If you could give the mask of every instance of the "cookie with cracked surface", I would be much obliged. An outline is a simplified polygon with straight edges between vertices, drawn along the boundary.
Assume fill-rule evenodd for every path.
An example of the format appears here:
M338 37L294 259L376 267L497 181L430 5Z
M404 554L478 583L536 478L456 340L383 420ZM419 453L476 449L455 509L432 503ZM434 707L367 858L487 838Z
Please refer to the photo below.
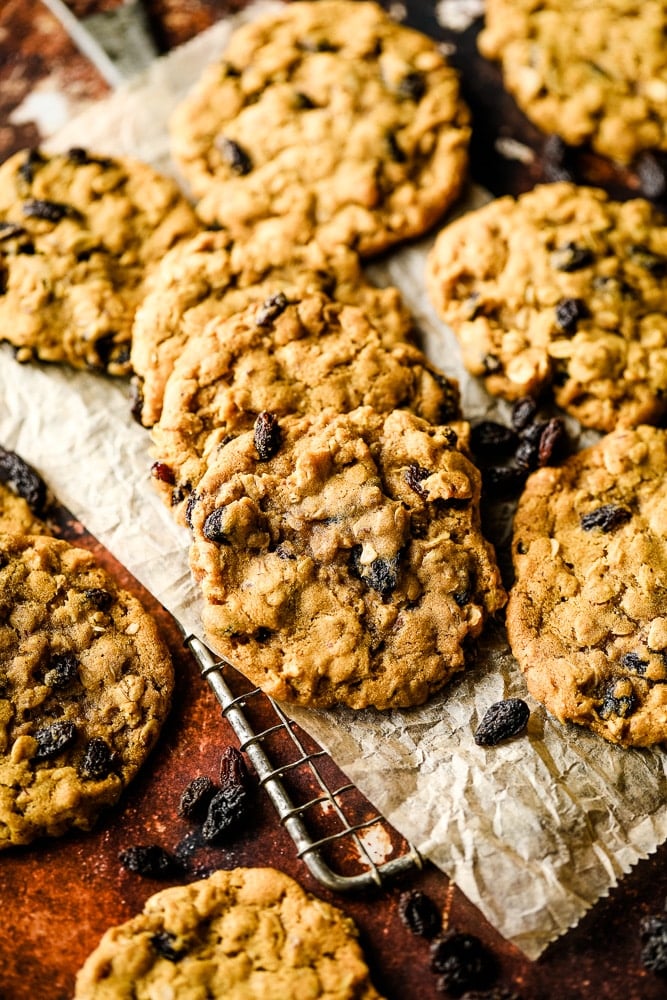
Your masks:
M642 150L667 149L667 51L664 40L667 27L667 9L663 0L546 0L486 0L485 26L477 40L482 56L500 62L504 83L524 113L544 132L558 135L571 145L589 143L597 153L626 165Z
M382 413L397 408L407 409L433 424L449 423L460 418L458 384L434 367L420 350L407 343L386 346L378 330L360 310L316 294L291 303L280 293L223 321L212 321L188 343L168 379L161 418L152 429L153 481L178 519L183 519L187 501L221 446L240 433L252 430L261 411L270 411L277 417L312 414L325 410L340 414L367 405Z
M507 610L507 629L512 649L526 678L529 690L561 721L569 720L587 727L612 742L628 746L646 746L667 740L667 443L667 431L647 426L617 430L556 468L545 468L530 476L516 514L512 545L516 575Z
M635 199L621 204L599 190L560 183L540 186L516 199L506 196L468 214L441 231L428 257L427 288L437 312L455 330L467 370L483 379L489 392L511 399L538 394L548 386L558 404L588 427L608 432L616 427L659 422L667 411L667 222L647 200Z
M14 345L19 361L38 359L122 376L128 374L133 315L145 292L146 277L174 244L202 228L176 184L145 164L125 158L99 157L77 148L65 153L48 155L37 150L21 150L0 166L0 338Z
M50 537L0 534L0 849L28 843L43 836L58 836L73 828L90 829L102 809L115 803L152 748L169 708L173 682L172 661L153 621L132 595L118 588L110 576L97 565L91 553Z
M120 1000L137 996L178 996L180 1000L194 1000L205 995L213 1000L284 1000L288 997L308 997L314 1000L382 1000L372 984L353 921L340 910L305 891L291 878L272 868L239 868L227 871L219 870L201 881L160 891L148 899L141 914L106 932L77 975L74 1000Z
M152 426L160 417L166 383L176 360L181 354L190 338L197 335L210 320L228 317L279 292L293 298L321 291L342 302L359 305L381 329L386 342L412 339L412 319L395 287L376 288L364 279L357 254L345 247L335 247L326 253L315 241L300 243L301 233L283 220L269 220L258 225L250 241L236 241L225 231L204 231L169 252L151 280L149 293L136 313L132 339L131 362L137 377L137 416L145 426Z
M485 618L504 605L505 596L491 546L482 537L479 518L480 475L458 446L452 427L431 425L403 409L382 414L363 406L349 414L277 419L269 412L260 415L253 432L243 433L221 449L200 483L189 509L192 528L191 565L204 597L203 623L211 645L273 697L310 706L403 707L422 703L465 665L468 640L480 634Z
M209 225L215 221L241 236L262 219L285 216L297 219L304 233L318 237L327 247L346 244L365 257L427 230L457 198L466 174L470 116L460 98L458 77L430 38L396 23L377 4L344 0L293 3L236 30L220 62L207 68L195 88L176 110L170 122L173 154L198 201L198 212Z

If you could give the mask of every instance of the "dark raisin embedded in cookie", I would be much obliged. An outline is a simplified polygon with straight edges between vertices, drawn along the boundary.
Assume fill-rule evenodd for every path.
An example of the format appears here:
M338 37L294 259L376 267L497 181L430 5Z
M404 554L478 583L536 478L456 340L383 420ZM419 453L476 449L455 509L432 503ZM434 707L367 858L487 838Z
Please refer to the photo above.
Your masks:
M624 507L613 504L606 504L581 516L580 520L581 526L584 531L591 531L598 527L603 533L608 533L613 531L630 520L632 515L631 511Z
M37 743L37 747L33 755L33 760L45 760L56 756L73 743L76 738L76 726L70 722L56 722L51 725L36 731L33 736Z
M261 327L270 326L276 318L282 314L288 305L288 300L286 295L282 292L278 292L268 297L263 303L257 311L255 318L256 324Z
M224 160L235 174L242 176L246 175L251 172L253 166L252 161L248 153L236 142L229 138L223 136L218 139L217 143Z
M399 575L399 556L390 559L377 557L368 563L362 562L363 550L361 546L355 546L352 552L352 564L357 575L370 587L384 597L390 595L397 587Z
M221 507L213 510L207 517L203 526L203 532L206 538L215 543L223 543L227 540L224 528L226 513L226 507Z
M388 131L386 134L386 143L389 156L392 161L398 163L405 163L407 160L407 155L401 146L394 131Z
M405 473L405 481L410 488L421 497L425 499L428 495L428 492L422 485L423 480L427 478L431 474L430 470L424 468L415 463L409 466Z
M75 653L71 651L52 654L49 660L48 668L44 675L44 683L53 688L59 689L65 687L77 678L79 669L79 660Z
M103 612L108 612L114 604L114 595L104 588L89 588L84 591L84 595L94 608Z
M493 746L520 733L526 728L530 714L529 706L523 699L515 698L510 698L492 704L487 710L474 734L475 743L480 746Z
M18 171L20 178L28 184L32 184L34 180L37 170L47 161L38 148L33 148L28 150L22 163Z
M398 909L400 919L413 934L431 939L440 931L442 919L440 911L434 901L426 894L417 890L412 890L400 894Z
M184 945L178 946L178 937L164 930L153 935L150 940L153 947L162 958L174 963L178 962L185 957L187 953L187 949Z
M261 461L267 461L279 450L281 438L280 427L276 415L268 411L262 411L256 419L254 427L254 441L258 456Z
M398 94L401 96L417 102L423 97L426 91L426 82L423 74L417 71L410 71L400 80L397 89Z
M630 652L623 655L621 659L622 666L631 671L641 676L645 674L648 666L648 661L641 658L636 652Z
M34 513L39 516L43 513L47 494L46 485L37 472L15 453L0 446L0 481L11 487L14 491L26 501Z
M551 255L551 265L557 270L568 273L580 270L591 265L594 260L592 252L588 247L580 246L573 242L569 242L555 249Z
M91 739L86 747L79 771L82 777L94 780L102 780L113 772L118 762L117 756L105 740L97 737Z
M75 214L75 210L70 206L63 203L45 199L29 199L22 204L22 213L27 217L31 217L40 219L54 223L58 222L69 215Z
M576 298L564 298L557 303L555 311L555 318L557 327L565 333L571 334L576 333L579 321L588 315L588 310L583 300Z
M606 691L601 705L598 709L599 717L606 720L613 716L620 718L627 718L637 709L637 700L633 690L631 682L627 679L621 679L610 684Z
M480 458L498 457L515 449L518 443L517 435L513 429L495 421L482 420L471 428L471 448L475 455Z
M643 244L632 245L628 250L628 256L632 262L646 271L654 277L660 278L664 277L667 272L667 259L655 253Z

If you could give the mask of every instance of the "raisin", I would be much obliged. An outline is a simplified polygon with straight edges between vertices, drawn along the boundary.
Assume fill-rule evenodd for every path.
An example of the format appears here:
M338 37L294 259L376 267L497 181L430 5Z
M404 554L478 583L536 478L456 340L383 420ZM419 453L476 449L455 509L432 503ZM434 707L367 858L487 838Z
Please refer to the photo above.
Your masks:
M353 566L358 576L369 586L383 597L391 594L398 584L399 556L388 559L377 557L368 564L362 564L360 560L362 550L362 546L355 546L352 552Z
M241 176L246 175L253 169L253 163L248 153L237 143L233 140L223 136L218 139L218 146L223 158L234 174Z
M515 401L512 407L511 416L511 423L513 428L517 431L521 431L527 428L533 421L537 413L537 403L532 397L526 396Z
M485 497L495 499L506 499L517 495L523 487L527 474L527 470L517 466L491 466L483 470L482 479Z
M118 856L123 867L135 874L150 878L163 878L170 877L179 871L179 866L177 860L170 852L158 845L153 844L149 845L135 845L121 851Z
M223 786L234 784L245 786L248 780L248 776L244 758L240 751L231 745L224 748L221 754L219 773L220 781Z
M46 161L44 157L38 149L29 149L25 158L18 171L21 178L28 184L32 184L36 172Z
M95 780L101 780L105 778L114 770L117 763L117 756L103 739L95 737L91 739L86 747L79 771L82 777Z
M649 971L663 975L667 973L667 917L653 915L642 918L640 925L640 935L642 943L641 960L644 967Z
M591 265L594 260L594 256L589 248L579 246L573 242L569 242L558 248L551 254L551 263L554 269L567 273L575 272Z
M630 259L640 267L655 277L664 277L667 272L667 259L652 252L649 248L642 244L630 247L628 252Z
M0 221L0 240L6 240L26 234L26 230L18 224L6 221Z
M399 82L397 89L399 96L407 98L416 102L420 101L426 91L426 82L423 74L417 71L411 71L404 76Z
M624 694L617 696L614 693L616 685L613 682L605 694L601 705L597 710L599 717L606 720L613 716L620 718L625 718L631 715L637 706L636 699L634 693Z
M258 416L254 425L254 443L260 461L267 461L278 451L281 441L281 430L276 415L268 411L262 411Z
M70 722L60 721L37 731L32 735L38 744L33 756L33 760L44 760L55 756L72 744L76 737L76 726Z
M409 466L404 475L405 481L410 488L421 497L425 498L428 496L428 492L421 484L423 480L432 474L429 470L414 463Z
M78 676L79 665L79 661L75 653L71 651L52 654L49 661L49 667L44 676L44 683L49 686L57 689L64 688Z
M34 245L31 241L25 241L20 244L17 248L17 253L21 255L33 256L36 252L36 249Z
M494 353L489 353L484 356L483 361L484 373L487 375L498 374L502 369L502 364L499 358Z
M284 312L288 305L288 300L286 296L283 292L278 292L267 298L258 310L255 316L256 325L261 327L270 326L273 321Z
M209 804L206 817L201 829L202 839L208 843L217 843L242 826L248 815L250 802L248 794L244 786L239 784L229 784L214 795Z
M142 413L144 402L143 383L138 377L134 377L131 382L130 389L130 413L135 422L143 425L142 417Z
M441 930L441 915L439 909L431 898L423 892L416 890L403 892L399 899L398 910L400 918L405 925L413 934L428 938L434 937Z
M449 992L453 997L459 997L467 990L486 986L492 973L491 957L479 939L472 935L451 930L444 935L434 940L431 946L431 969L440 975L438 982L439 989Z
M510 698L493 703L487 710L475 732L474 737L475 743L479 746L493 746L522 732L526 727L530 713L529 707L524 700L517 698Z
M81 147L71 147L67 152L67 157L70 162L77 166L81 166L91 164L96 164L105 169L111 167L114 163L113 159L106 157L99 157L91 156L85 148Z
M468 589L464 589L466 590L456 592L452 595L454 600L459 607L465 607L469 603L470 599L470 593Z
M28 504L33 512L39 516L43 511L46 501L46 487L44 482L36 472L14 452L6 450L0 445L0 481L12 487Z
M73 214L74 210L69 206L63 203L42 199L29 199L22 204L22 213L27 217L32 217L55 223L60 221L67 216Z
M151 476L157 480L171 486L175 485L175 474L171 466L161 461L155 461L151 467Z
M479 313L481 307L480 304L480 296L478 292L473 292L464 300L462 304L465 311L465 315L464 318L469 321L474 319Z
M539 439L537 462L538 466L542 467L551 463L561 457L566 440L566 431L564 423L561 418L551 418L546 424L543 429Z
M639 675L644 675L649 662L643 659L636 653L630 652L623 655L621 662L626 669L630 670Z
M545 141L542 148L545 178L551 182L562 181L573 182L576 178L576 157L574 152L559 135L551 134Z
M521 1000L520 996L515 992L504 987L495 987L487 990L477 990L467 991L461 996L460 1000Z
M515 452L514 458L515 458L516 465L527 472L537 469L539 461L539 443L542 432L545 425L541 424L540 436L536 440L531 437L526 436L520 442ZM539 425L533 425L534 428Z
M104 612L108 612L113 605L114 601L114 596L108 591L102 588L88 588L83 592L88 601L97 609Z
M313 100L306 94L300 91L296 91L294 95L294 101L295 107L299 110L309 110L313 109L317 106Z
M655 200L662 199L667 193L667 165L664 157L658 157L653 151L644 151L638 160L636 169L641 193L645 198Z
M407 159L407 155L400 145L394 131L389 130L386 134L386 141L389 157L390 155L391 160L397 163L405 163Z
M307 52L311 53L338 52L338 48L335 44L324 38L316 39L307 38L299 41L298 43L298 47Z
M166 931L162 931L153 935L150 940L153 947L162 958L175 963L181 960L187 954L187 948L183 946L177 948L174 943L179 940L176 936Z
M488 458L503 454L507 454L515 448L518 440L515 431L508 427L495 421L483 420L474 426L471 430L471 446L473 451L478 458Z
M227 541L226 535L223 527L226 513L226 508L223 506L214 510L206 518L203 525L203 533L207 539L217 544L221 544Z
M613 531L631 519L632 515L631 511L626 508L618 506L614 504L606 504L588 513L581 516L580 523L583 530L588 531L598 528L605 533Z
M589 313L583 300L576 298L566 298L560 300L556 306L555 313L555 318L556 324L560 330L569 334L575 333L577 329L579 320L586 317Z
M179 815L191 820L200 822L204 820L211 800L218 788L209 777L201 775L194 778L187 786L181 796L178 809Z

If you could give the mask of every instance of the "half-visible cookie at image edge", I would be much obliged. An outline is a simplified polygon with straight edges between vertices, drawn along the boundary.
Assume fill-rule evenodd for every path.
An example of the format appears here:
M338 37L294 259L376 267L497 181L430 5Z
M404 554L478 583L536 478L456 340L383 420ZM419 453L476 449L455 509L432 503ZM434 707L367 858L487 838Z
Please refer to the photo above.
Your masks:
M460 98L458 78L430 37L396 23L375 3L324 0L292 3L237 29L217 64L210 65L169 121L173 154L198 201L197 210L207 224L218 223L242 238L262 219L290 216L301 226L304 241L316 236L327 248L345 244L366 257L428 230L456 199L466 178L470 115Z
M637 198L623 203L612 200L601 190L560 183L540 186L516 199L505 196L461 217L440 232L428 257L426 278L428 291L437 312L456 334L467 370L482 379L490 393L512 400L527 395L537 396L544 390L552 392L556 403L586 426L608 432L616 427L659 422L667 411L667 221L647 200Z
M129 373L130 340L134 313L145 293L145 280L172 246L202 228L177 185L145 164L126 158L97 156L77 147L66 153L47 154L34 149L19 151L0 166L0 339L13 344L19 361L36 359L123 376Z
M287 220L270 220L258 226L248 241L234 241L226 231L204 231L172 250L151 278L149 292L137 312L133 328L131 361L136 377L136 415L145 426L152 426L160 417L166 383L174 364L191 338L197 335L210 320L226 318L254 303L260 304L273 294L281 293L291 298L300 298L307 294L325 292L338 301L359 305L377 325L387 343L413 339L413 321L396 288L376 288L364 279L357 254L342 246L325 251L314 241L303 245L300 229L289 225Z
M168 888L148 898L142 912L123 924L109 929L77 975L74 997L78 1000L127 1000L137 996L175 996L182 1000L196 1000L205 996L213 1000L282 1000L306 997L316 1000L382 1000L370 981L369 971L359 943L355 923L340 910L305 891L293 879L272 868L240 868L228 871L221 870L188 885Z
M470 661L469 641L480 633L486 618L504 605L505 597L492 548L481 535L479 515L480 474L458 447L453 427L432 425L401 409L383 415L363 406L350 413L274 420L269 412L258 419L255 430L238 436L221 450L200 483L189 510L193 534L191 565L204 597L203 623L210 645L271 696L309 706L405 707L422 703Z
M667 150L667 49L665 45L667 14L664 2L649 0L599 0L593 3L577 0L486 0L484 27L477 40L482 56L500 62L505 87L512 93L522 111L545 133L558 135L575 147L588 142L597 153L626 165L644 150Z
M73 828L89 830L103 809L114 804L153 748L169 709L173 685L171 658L151 617L131 594L119 588L88 552L51 537L0 534L0 850L28 843L43 836L58 836Z
M507 610L507 628L511 646L532 695L560 720L585 726L612 742L628 746L647 746L667 741L667 431L647 426L618 430L554 468L543 468L529 478L515 517L512 547L516 575Z
M434 367L420 350L407 343L384 344L381 334L360 309L334 302L319 293L291 303L280 293L223 321L214 320L190 339L168 379L161 418L152 429L153 480L166 503L182 521L188 499L217 453L235 435L251 430L262 411L271 411L275 419L321 412L344 413L367 404L380 413L403 408L436 425L460 420L458 384Z

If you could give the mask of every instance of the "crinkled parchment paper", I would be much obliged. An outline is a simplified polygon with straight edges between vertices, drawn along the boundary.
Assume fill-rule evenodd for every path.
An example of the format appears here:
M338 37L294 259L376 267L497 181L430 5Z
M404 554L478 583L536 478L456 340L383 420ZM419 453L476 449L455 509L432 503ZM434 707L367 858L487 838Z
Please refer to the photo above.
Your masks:
M527 695L500 626L490 626L481 642L476 664L427 705L413 710L382 713L371 711L291 712L325 746L353 781L405 836L452 878L500 932L533 958L569 927L639 859L651 853L667 836L667 758L663 752L620 750L585 731L557 724L534 702L527 735L489 750L475 746L472 733L488 705L502 697ZM19 366L7 346L0 348L0 442L19 452L40 471L61 501L192 631L198 631L198 608L187 565L187 532L176 527L150 487L148 433L131 420L128 385L55 366ZM156 64L147 73L73 121L49 142L53 150L81 144L99 153L134 155L170 171L165 123L170 110L197 77L204 63L220 54L231 25L248 16L248 11L233 21L219 24ZM395 254L370 270L379 282L391 281L401 288L423 331L427 351L442 368L461 379L466 415L495 414L497 405L461 370L456 343L432 312L424 294L423 271L427 241ZM471 192L466 208L484 199L483 192Z

